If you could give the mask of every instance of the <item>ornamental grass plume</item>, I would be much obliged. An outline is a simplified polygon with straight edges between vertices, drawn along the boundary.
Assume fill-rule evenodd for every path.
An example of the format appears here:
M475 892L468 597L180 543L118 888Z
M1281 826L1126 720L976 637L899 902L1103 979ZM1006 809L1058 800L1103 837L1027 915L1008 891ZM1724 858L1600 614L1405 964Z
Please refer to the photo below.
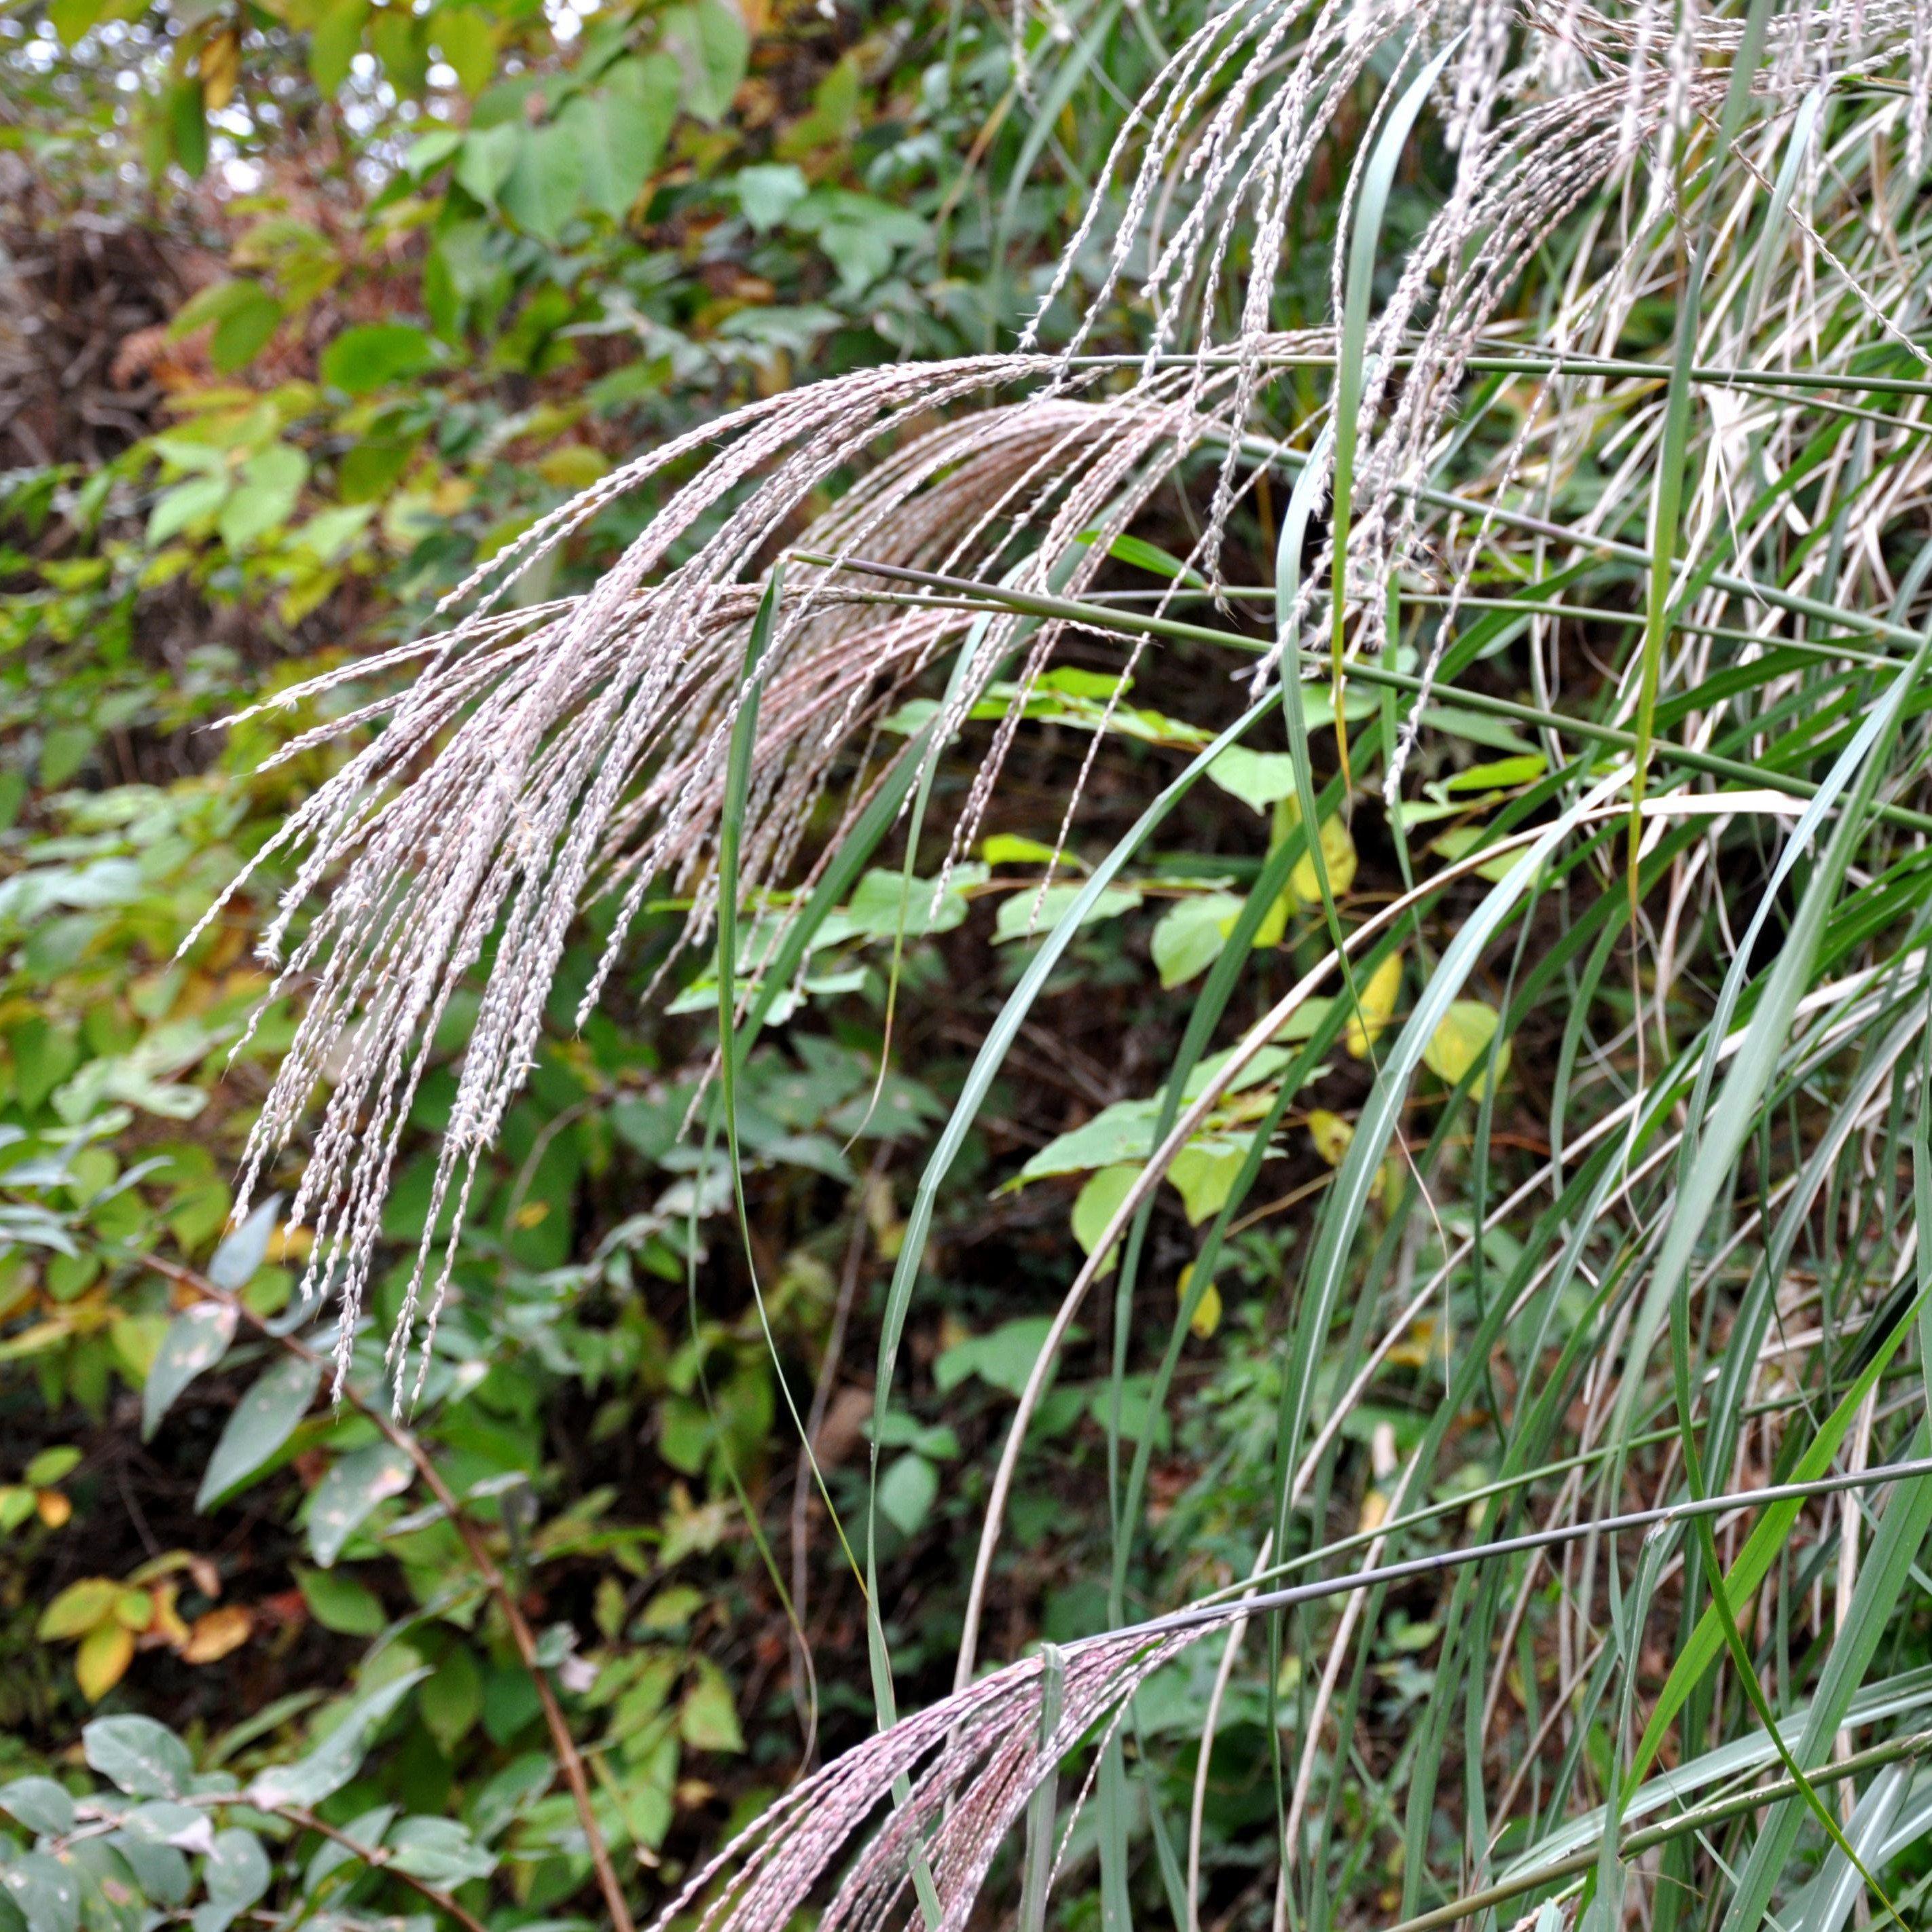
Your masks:
M1506 26L1493 0L1278 2L1219 11L1175 53L1127 120L1106 171L1126 195L1094 292L1060 354L1036 345L1111 201L1097 191L1016 353L866 370L756 402L621 466L481 567L443 602L451 628L296 687L272 702L288 708L346 680L398 679L386 694L300 735L278 755L374 733L286 822L266 852L296 857L294 876L260 945L277 974L268 1000L300 991L303 1012L244 1155L237 1214L328 1086L292 1218L315 1231L304 1291L339 1294L345 1365L404 1125L452 994L488 956L485 990L464 1058L425 1229L455 1206L440 1259L425 1232L397 1342L435 1314L476 1168L524 1080L571 922L589 898L616 891L622 906L585 1003L594 1002L652 888L692 896L685 943L701 946L714 929L717 816L749 623L764 573L783 547L1076 596L1161 483L1203 457L1219 466L1212 518L1192 560L1213 568L1243 479L1272 464L1333 468L1334 438L1304 457L1257 434L1258 404L1282 368L1337 355L1340 325L1288 338L1268 328L1284 224L1342 99L1379 49L1394 50L1384 107L1440 46L1450 52L1436 83L1458 152L1452 194L1412 248L1391 295L1365 330L1342 596L1357 654L1384 648L1383 584L1474 514L1478 530L1452 568L1459 585L1486 534L1480 502L1445 511L1426 483L1486 327L1552 230L1675 124L1706 121L1726 92L1739 23L1695 15L1694 52L1659 62L1658 9L1522 8ZM840 829L861 808L878 770L878 722L974 622L970 612L860 601L841 571L796 566L772 646L741 870L746 894L803 878L837 844L801 852L811 808L854 754ZM1904 0L1870 0L1855 40L1832 8L1774 16L1752 88L1770 117L1825 82L1819 62L1919 57L1924 10ZM514 611L500 607L518 578L611 503L700 457L604 579L584 596ZM1577 344L1612 340L1647 286L1646 236L1635 236L1624 272L1575 293L1550 328L1545 408L1526 410L1525 442L1562 435L1553 400L1603 386ZM943 739L1029 632L1020 688L971 792L955 849L982 814L1031 685L1068 628L995 612L981 619ZM1128 374L1082 354L1139 263L1146 352ZM1256 680L1274 678L1332 587L1339 539L1328 534ZM1224 342L1214 328L1245 239L1252 262L1238 288L1240 325ZM871 464L830 512L801 527L804 506L848 466ZM1378 131L1371 124L1349 176L1354 206ZM1894 338L1882 288L1864 300L1869 323ZM1506 486L1526 458L1516 449L1498 468Z
M1834 572L1831 609L1910 613L1923 578L1894 582L1880 535L1932 494L1920 398L1888 417L1787 380L1828 338L1836 366L1878 347L1924 368L1923 278L1892 229L1924 162L1928 0L1833 1L1730 15L1656 0L1243 0L1216 10L1172 54L1126 120L1082 220L1012 352L863 370L753 403L623 465L484 564L439 608L448 628L279 695L286 707L353 680L383 694L296 737L281 758L340 739L353 748L263 853L294 868L261 948L301 1016L247 1147L237 1215L325 1093L291 1219L315 1230L304 1292L338 1293L344 1373L403 1132L453 994L479 970L483 982L391 1358L399 1402L420 1383L478 1165L526 1079L567 938L591 900L618 908L582 1010L593 1006L651 894L686 897L686 949L715 940L729 751L748 696L747 649L772 569L789 554L765 652L734 887L744 902L817 882L900 756L883 722L946 665L949 694L920 756L934 758L999 678L1016 687L950 836L956 855L982 821L1034 684L1076 626L1107 631L1106 607L1053 609L1093 588L1112 544L1177 478L1211 477L1211 503L1188 560L1220 592L1229 522L1264 474L1290 478L1303 505L1331 504L1252 676L1254 693L1394 665L1390 588L1419 578L1454 614L1508 538L1548 568L1634 549L1616 533L1641 517L1672 429L1666 364L1618 359L1633 319L1676 287L1688 236L1708 264L1707 294L1684 344L1686 369L1724 370L1685 446L1682 551L1714 560L1682 581L1667 660L1628 660L1606 730L1644 745L1657 684L1696 683L1740 603L1752 652ZM1210 1625L1131 1630L996 1671L862 1744L777 1802L732 1856L694 1876L670 1915L700 1904L700 1932L777 1932L820 1893L850 1839L877 1823L824 1907L826 1932L874 1932L937 1904L943 1928L963 1924L998 1848L1068 1754L1118 1725L1136 1688ZM607 506L677 475L620 562L582 596L506 609L512 586ZM1286 242L1318 165L1346 181L1325 324L1290 334L1276 326ZM1827 544L1809 538L1774 586L1743 567L1797 512L1765 482L1801 458L1867 477ZM1388 184L1414 125L1440 131L1448 190L1375 298ZM1575 224L1590 242L1526 328L1510 306L1539 251ZM1454 622L1444 622L1400 719L1385 780L1396 800ZM1511 434L1476 446L1460 418L1474 384L1509 384ZM1894 156L1904 186L1876 210L1835 157L1865 147ZM1291 422L1286 376L1332 368L1329 401ZM783 917L754 925L742 998L780 952ZM1528 630L1538 692L1556 681L1553 634L1536 614ZM1378 105L1347 140L1336 124L1372 75ZM1850 104L1826 154L1820 104L1842 92ZM1125 306L1141 327L1129 352L1107 354ZM860 564L914 574L890 596Z

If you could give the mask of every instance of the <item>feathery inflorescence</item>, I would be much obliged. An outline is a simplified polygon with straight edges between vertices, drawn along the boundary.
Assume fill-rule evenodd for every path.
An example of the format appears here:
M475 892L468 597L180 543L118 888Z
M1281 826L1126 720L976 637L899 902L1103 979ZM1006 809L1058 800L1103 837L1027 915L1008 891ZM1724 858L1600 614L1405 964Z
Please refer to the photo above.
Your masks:
M1346 592L1359 652L1380 650L1389 575L1418 554L1432 520L1425 479L1486 326L1547 235L1640 148L1712 112L1738 23L1684 14L1672 52L1652 4L1621 20L1580 6L1510 20L1495 1L1290 0L1220 12L1174 55L1124 128L1106 172L1127 177L1124 207L1097 286L1060 356L1034 345L1109 200L1097 194L1017 354L865 370L758 402L623 465L486 564L446 602L475 606L446 633L284 694L291 706L337 682L416 668L399 691L298 737L282 756L374 726L376 735L291 816L262 857L301 855L261 948L304 1010L247 1152L237 1212L302 1125L319 1082L329 1088L292 1214L316 1232L306 1286L339 1293L345 1364L401 1133L452 994L487 956L487 986L466 1049L425 1229L460 1221L476 1163L525 1078L571 922L590 896L617 890L622 907L587 998L594 1001L651 890L690 894L689 944L708 938L722 770L760 574L784 544L1076 594L1160 484L1204 454L1220 476L1198 560L1214 566L1244 473L1292 457L1255 433L1258 400L1280 362L1335 352L1334 331L1286 339L1267 328L1284 225L1340 102L1384 44L1399 49L1388 98L1438 41L1459 49L1440 85L1458 158L1453 194L1418 241L1368 334ZM813 808L854 746L970 626L967 614L850 602L827 572L794 568L768 673L742 872L748 893L793 875ZM498 608L515 579L614 501L700 456L615 568L586 596L521 612ZM1136 268L1150 321L1144 364L1124 387L1078 358ZM1787 104L1815 80L1805 13L1778 16L1760 89ZM1011 652L1022 620L1000 616L980 625L950 729ZM1563 317L1555 340L1611 339L1636 291L1612 283ZM454 1248L425 1232L398 1342L436 1304ZM1872 0L1858 49L1839 36L1834 57L1923 38L1919 8ZM1303 585L1298 619L1255 673L1270 678L1325 590L1338 545L1331 532ZM1024 700L997 734L957 832L962 844L984 808ZM1243 238L1252 259L1229 340L1214 326ZM1160 187L1176 172L1192 191L1171 234L1155 218ZM1048 661L1064 626L1047 622L1027 643L1022 687ZM826 482L856 467L860 478L815 524L800 514ZM862 774L847 795L847 821L866 796Z
M594 1005L652 894L688 898L687 947L716 932L719 824L754 615L774 563L791 550L764 664L736 886L750 902L814 881L881 779L881 722L944 665L954 670L932 746L952 738L996 678L1016 684L951 836L956 856L982 819L1035 682L1068 634L1068 619L866 593L848 559L1077 599L1155 493L1184 475L1211 476L1212 503L1190 561L1217 585L1232 518L1270 470L1326 496L1337 455L1324 414L1277 422L1282 373L1360 355L1346 523L1320 535L1284 623L1252 671L1258 693L1345 632L1347 664L1390 661L1389 586L1419 578L1447 597L1424 692L1498 530L1528 530L1551 560L1602 554L1641 497L1669 435L1664 370L1614 362L1632 318L1666 286L1692 226L1712 237L1711 290L1691 347L1698 364L1743 373L1708 390L1684 502L1688 551L1719 532L1730 557L1749 560L1796 513L1766 482L1855 403L1780 392L1776 376L1818 358L1820 314L1832 314L1834 364L1873 344L1922 356L1923 290L1818 136L1816 103L1854 76L1896 76L1862 112L1861 138L1896 148L1910 194L1924 159L1929 7L1915 0L1774 8L1763 22L1742 134L1705 178L1747 25L1687 0L1600 8L1572 0L1263 0L1220 8L1169 56L1123 127L1092 200L1014 353L865 370L760 400L628 464L513 543L446 600L448 630L283 694L290 706L351 680L395 688L295 739L282 757L340 738L351 751L256 862L289 861L293 875L262 945L301 1017L248 1145L238 1214L327 1088L291 1218L315 1228L306 1288L338 1293L345 1372L403 1130L458 987L483 977L405 1307L391 1350L400 1401L413 1346L426 1365L477 1165L525 1082L567 938L590 900L618 909L582 1008ZM1135 1688L1202 1633L1125 1634L1067 1653L1058 1723L1040 1737L1046 1666L1013 1664L879 1736L778 1801L733 1855L696 1876L674 1912L703 1900L701 1932L774 1932L806 1904L899 1779L910 1784L841 1881L824 1923L862 1932L906 1922L923 1873L950 1928L962 1923L996 1852L1063 1756L1118 1722ZM1932 463L1916 398L1833 447L1830 462L1868 464L1857 526L1804 548L1773 596L1717 570L1684 586L1664 682L1694 684L1742 596L1765 639L1830 569L1873 610L1909 613L1921 584L1894 582L1878 536L1932 494ZM1404 91L1440 58L1431 98L1451 165L1448 192L1351 338L1346 254L1372 208L1373 158ZM1315 167L1342 166L1347 183L1328 326L1290 334L1276 327L1279 266ZM506 610L511 586L611 502L677 476L621 561L582 597ZM1514 428L1456 492L1442 483L1474 373L1513 362ZM1527 338L1498 324L1527 268L1562 228L1580 223L1600 244ZM1800 266L1774 276L1741 238L1774 184ZM1427 717L1422 694L1407 705L1385 772L1392 802ZM1615 722L1648 728L1635 653L1616 693ZM1373 76L1379 105L1340 154L1334 124ZM1130 355L1102 356L1125 302L1145 323ZM1537 677L1551 676L1553 638L1539 616L1528 627ZM737 966L748 986L775 955L774 926ZM1662 986L1690 886L1679 883L1662 941ZM1634 1133L1641 1092L1611 1116Z

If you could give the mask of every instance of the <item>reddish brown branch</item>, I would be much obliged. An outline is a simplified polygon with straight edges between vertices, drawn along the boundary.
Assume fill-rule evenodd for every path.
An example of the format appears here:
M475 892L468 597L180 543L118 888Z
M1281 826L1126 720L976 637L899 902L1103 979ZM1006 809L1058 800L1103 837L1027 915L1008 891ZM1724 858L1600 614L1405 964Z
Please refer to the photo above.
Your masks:
M634 1932L634 1924L608 1846L596 1820L585 1766L548 1676L537 1657L536 1636L476 1525L462 1513L456 1498L417 1438L389 1414L345 1384L342 1400L371 1422L409 1460L462 1540L481 1580L504 1617L516 1649L538 1692L556 1756L572 1795L610 1923L611 1932ZM294 1336L276 1333L239 1299L193 1270L152 1255L143 1263L203 1298L230 1309L256 1332L303 1360L326 1366L326 1358Z

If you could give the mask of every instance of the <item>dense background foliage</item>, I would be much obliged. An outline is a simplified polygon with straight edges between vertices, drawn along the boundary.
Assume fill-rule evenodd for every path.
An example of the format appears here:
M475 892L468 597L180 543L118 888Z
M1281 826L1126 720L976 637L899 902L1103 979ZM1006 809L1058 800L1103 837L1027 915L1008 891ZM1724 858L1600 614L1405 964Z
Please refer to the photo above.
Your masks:
M437 600L634 450L791 385L869 366L1009 347L1091 199L1106 209L1048 320L1064 322L1099 284L1120 184L1100 164L1130 103L1193 20L1139 1L866 10L832 0L56 0L0 11L0 1925L128 1932L429 1916L476 1932L654 1912L703 1857L800 1772L872 1730L866 1596L839 1524L879 1526L878 1606L902 1703L950 1688L992 1472L1065 1286L1146 1158L1168 1070L1218 961L1243 1027L1322 956L1338 908L1353 922L1488 836L1544 820L1633 736L1646 509L1630 478L1656 459L1657 370L1593 403L1604 427L1516 464L1539 513L1593 518L1607 539L1586 566L1484 532L1407 800L1384 812L1376 778L1394 714L1374 687L1311 686L1319 874L1302 836L1297 762L1273 737L1220 758L1100 898L1021 1028L939 1196L893 1401L875 1427L872 1386L892 1265L942 1121L1036 935L1150 797L1242 709L1245 662L1204 633L1169 638L1120 686L1120 652L1082 632L1024 699L1026 714L975 849L944 889L903 893L890 842L823 928L788 1023L769 1030L742 1070L747 1244L728 1168L688 1130L716 1042L716 978L653 899L598 1012L574 1018L611 910L574 934L531 1072L470 1202L421 1398L393 1414L382 1348L420 1244L476 988L446 1016L386 1210L345 1400L332 1403L328 1315L297 1292L308 1235L283 1218L301 1162L238 1226L236 1165L292 1023L251 950L285 875L278 858L182 949L238 868L328 772L304 726L374 700ZM1671 1377L1719 1380L1728 1340L1746 1334L1764 1372L1729 1391L1727 1470L1740 1484L1922 1446L1922 1346L1894 1284L1928 1278L1908 1234L1924 1139L1917 1046L1886 1030L1923 992L1855 978L1858 947L1896 960L1921 926L1922 698L1870 818L1848 898L1822 941L1767 820L1665 822L1626 870L1609 832L1540 879L1430 1034L1394 1148L1363 1198L1358 1292L1311 1334L1293 1299L1367 1096L1378 1044L1508 862L1459 874L1360 973L1353 997L1311 1003L1217 1104L1160 1196L1129 1288L1094 1296L1027 1438L977 1648L982 1660L1063 1642L1237 1583L1276 1554L1387 1554L1391 1513L1416 1516L1402 1551L1667 1498L1682 1481ZM1695 1552L1646 1569L1642 1539L1476 1586L1433 1581L1312 1608L1157 1678L1136 1704L1121 1804L1070 1846L1057 1922L1178 1910L1186 1932L1260 1932L1276 1916L1276 1819L1290 1788L1309 1850L1282 1909L1299 1924L1406 1918L1492 1876L1532 1826L1604 1803L1708 1595ZM1923 293L1858 364L1879 387L1794 412L1697 488L1764 539L1766 578L1812 599L1789 655L1707 654L1726 631L1717 512L1685 539L1710 554L1646 717L1698 782L1762 784L1803 799L1830 775L1924 618ZM1697 1256L1706 1298L1627 1397L1594 1370L1628 1336L1664 1196L1566 1191L1564 1144L1638 1095L1682 1129L1700 1042L1744 1026L1775 989L1780 935L1809 931L1803 970L1874 1004L1767 1074L1752 1157ZM1849 1628L1886 1684L1866 1692L1881 1718L1922 1708L1931 1587L1902 1519L1822 1504L1748 1618L1757 1670L1796 1708ZM1864 127L1853 105L1816 218L1913 286L1924 216L1898 126ZM1327 319L1343 182L1391 69L1372 64L1336 111L1318 170L1288 227L1273 321L1290 330ZM1142 598L1177 580L1214 485L1181 474L1112 549L1103 594ZM1714 1676L1664 1761L1757 1739L1685 1790L1778 1767L1751 1682ZM1251 594L1202 622L1257 646L1286 500L1264 485L1229 532L1228 580ZM639 531L652 494L616 500L518 585L532 607L594 582ZM1504 370L1478 392L1445 458L1453 481L1476 475L1550 405ZM1532 319L1613 258L1615 195L1554 240L1514 299ZM1381 220L1391 262L1437 206L1457 162L1427 130L1407 152ZM1662 247L1604 346L1668 357L1684 251ZM939 766L925 844L908 862L933 880L1006 688ZM1292 1511L1297 1546L1264 1544L1277 1526L1280 1418L1332 1418ZM1390 665L1412 672L1436 636L1444 578L1407 579ZM1648 1866L1660 1923L1697 1912L1688 1850ZM1135 291L1113 297L1090 348L1135 350L1145 320ZM1294 434L1327 390L1321 357L1270 394ZM1829 1851L1814 1829L1791 1887L1826 1928ZM1754 320L1786 284L1747 260L1724 303ZM301 707L230 715L340 664L343 680ZM1928 1810L1890 1790L1867 1854ZM1548 1161L1554 1204L1491 1214ZM1823 1164L1759 1266L1787 1179ZM1100 740L1056 884L1066 800ZM1597 735L1563 748L1555 687ZM932 717L939 685L887 722L904 737ZM1808 346L1870 319L1793 321ZM1102 1841L1136 1846L1121 1894Z

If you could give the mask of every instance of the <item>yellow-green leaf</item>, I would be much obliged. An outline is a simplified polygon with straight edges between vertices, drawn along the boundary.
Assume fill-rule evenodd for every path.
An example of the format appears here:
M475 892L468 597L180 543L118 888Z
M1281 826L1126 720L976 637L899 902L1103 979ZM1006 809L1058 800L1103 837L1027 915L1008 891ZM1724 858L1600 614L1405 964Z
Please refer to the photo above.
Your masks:
M154 1619L154 1599L149 1592L142 1589L122 1589L116 1596L113 1613L116 1622L130 1631L138 1634L148 1629Z
M37 1626L37 1634L44 1641L77 1637L112 1617L122 1586L109 1577L89 1577L78 1580L61 1592L45 1609Z
M680 1701L678 1729L685 1743L694 1749L716 1752L738 1753L745 1750L744 1741L729 1685L716 1666L706 1660L698 1660L697 1678Z
M1484 1001L1465 999L1452 1003L1424 1050L1424 1061L1438 1077L1452 1085L1461 1082L1489 1052L1499 1024L1499 1015ZM1499 1079L1508 1067L1510 1049L1506 1041L1497 1052L1490 1078Z
M1190 1224L1198 1226L1225 1204L1246 1156L1242 1145L1196 1142L1183 1148L1168 1170L1168 1178L1181 1192L1184 1210Z
M1331 896L1338 901L1348 892L1358 868L1358 856L1347 824L1336 814L1322 821L1318 838ZM1295 904L1303 907L1319 906L1321 901L1320 883L1312 854L1305 851L1290 872L1286 896ZM1293 794L1278 802L1274 812L1273 845L1278 848L1300 823L1299 799Z
M1189 1319L1190 1330L1198 1338L1204 1340L1212 1336L1220 1325L1224 1309L1217 1284L1210 1280L1204 1289ZM1177 1299L1183 1307L1186 1306L1192 1282L1192 1268L1191 1262L1183 1268L1177 1283Z
M1402 960L1400 953L1390 954L1360 988L1358 1008L1348 1022L1346 1034L1346 1049L1353 1058L1364 1058L1387 1027L1394 1012L1402 982Z
M1163 988L1171 988L1198 976L1217 959L1241 909L1241 901L1225 891L1190 894L1176 902L1156 925L1151 938L1151 952Z
M1040 841L1020 835L1003 833L988 836L982 843L982 856L989 865L1011 864L1051 864L1056 856L1053 848Z
M1469 793L1524 784L1540 778L1547 770L1547 760L1542 754L1533 752L1518 754L1468 768L1446 778L1443 789L1448 793Z
M442 57L456 74L464 94L474 98L488 84L495 63L496 38L488 20L481 13L467 8L440 7L431 17L430 33Z
M1142 1162L1120 1163L1101 1168L1090 1176L1076 1198L1072 1214L1072 1232L1084 1252L1090 1253L1142 1171ZM1118 1260L1118 1243L1105 1256L1100 1272L1109 1273Z
M590 445L572 442L553 450L538 460L536 467L539 475L555 488L574 491L585 488L606 474L610 466L608 459Z
M1310 1112L1307 1122L1310 1138L1319 1156L1330 1167L1339 1166L1352 1142L1354 1130L1352 1124L1336 1114L1325 1109L1316 1109Z
M82 1642L76 1657L75 1668L79 1685L90 1702L98 1702L118 1682L131 1662L135 1650L135 1634L116 1622L96 1626Z

